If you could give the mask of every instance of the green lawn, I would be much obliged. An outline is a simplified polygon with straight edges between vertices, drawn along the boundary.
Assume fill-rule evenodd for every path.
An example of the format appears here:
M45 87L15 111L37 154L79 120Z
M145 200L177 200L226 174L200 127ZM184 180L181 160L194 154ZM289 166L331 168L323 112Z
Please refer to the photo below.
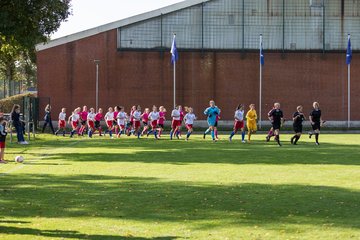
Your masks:
M11 163L0 166L0 239L97 239L101 240L116 239L271 239L360 239L360 135L320 135L321 146L316 147L313 141L304 136L296 147L286 143L280 148L273 142L265 143L263 135L256 135L252 144L241 144L238 134L232 144L225 140L228 136L221 136L222 140L213 144L209 138L204 141L200 135L195 136L188 142L177 140L171 141L163 139L156 142L153 138L138 140L134 138L110 139L66 138L42 135L28 146L7 143L7 159L13 159L17 154L25 157L24 164ZM283 135L282 140L289 139L291 135Z

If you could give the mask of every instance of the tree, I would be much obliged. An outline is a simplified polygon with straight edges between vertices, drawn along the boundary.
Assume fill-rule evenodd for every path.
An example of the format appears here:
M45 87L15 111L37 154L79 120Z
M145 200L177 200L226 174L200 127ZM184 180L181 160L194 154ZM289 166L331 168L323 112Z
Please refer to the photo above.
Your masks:
M4 86L7 82L7 92L4 92L4 98L6 95L9 96L12 94L12 90L11 86L15 73L15 62L17 58L21 55L22 50L21 48L13 38L7 39L3 36L0 36L1 45L0 46L0 70L5 77L4 82Z
M51 34L57 30L60 26L61 22L65 21L71 13L70 6L71 0L0 0L0 71L5 78L7 85L7 95L14 93L14 89L11 88L14 78L24 78L28 84L35 81L34 76L36 75L34 71L35 55L35 45L42 42L46 42Z
M7 38L12 38L21 46L31 51L32 51L37 43L46 42L51 34L57 30L60 26L61 22L65 21L71 13L70 6L71 0L0 0L0 35L4 36Z

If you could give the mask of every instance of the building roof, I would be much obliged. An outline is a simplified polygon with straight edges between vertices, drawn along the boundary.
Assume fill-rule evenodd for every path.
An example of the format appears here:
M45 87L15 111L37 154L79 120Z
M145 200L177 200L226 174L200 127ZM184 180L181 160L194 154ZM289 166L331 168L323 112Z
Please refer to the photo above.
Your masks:
M90 29L73 34L56 39L50 41L46 43L43 43L36 45L36 50L39 51L45 50L54 47L85 38L95 35L124 26L139 22L159 16L162 14L167 14L173 12L193 6L206 2L210 1L212 0L185 0L185 1L175 4L162 8L148 12L124 19L103 25Z

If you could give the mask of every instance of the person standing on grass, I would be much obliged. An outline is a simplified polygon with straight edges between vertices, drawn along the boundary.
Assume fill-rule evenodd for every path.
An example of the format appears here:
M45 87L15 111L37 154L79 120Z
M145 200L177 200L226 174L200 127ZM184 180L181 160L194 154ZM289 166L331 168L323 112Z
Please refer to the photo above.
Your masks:
M21 144L28 144L28 142L24 140L24 138L23 131L24 131L23 127L23 123L24 123L20 118L20 105L15 104L12 109L11 113L11 117L12 123L16 130L17 134L18 143Z
M280 103L276 103L274 104L274 108L269 114L269 119L271 122L275 137L275 141L277 142L279 146L283 146L282 145L280 142L280 130L282 125L284 121L282 109L281 111L280 107Z
M232 137L239 131L237 130L241 130L242 138L242 143L245 143L245 139L244 120L244 106L243 104L239 104L236 109L234 117L235 118L234 123L234 127L232 132L230 135L229 139L230 143L232 141Z
M70 134L70 138L72 138L75 133L79 131L79 125L80 117L79 112L80 114L81 108L79 107L75 109L70 117L69 117L68 121L72 128L72 130Z
M63 131L63 136L65 136L66 130L65 131L66 125L66 108L62 108L61 112L59 113L58 122L58 129L55 133L56 137L61 130Z
M186 127L188 131L187 132L186 139L184 140L188 141L190 136L193 132L193 125L196 118L195 114L193 112L193 108L189 106L187 110L188 112L184 117Z
M318 102L314 102L313 105L313 109L311 113L310 114L309 118L313 131L311 132L309 132L309 138L311 138L313 134L315 137L316 145L320 145L319 142L319 136L321 127L324 122L323 121L321 115L321 111L319 108L319 104Z
M48 124L53 134L55 134L55 131L52 123L51 114L51 105L49 104L47 104L45 108L44 123L42 130L42 133L44 133L46 127Z
M252 141L251 140L251 135L257 131L257 113L255 109L255 104L250 104L249 108L250 108L246 115L247 122L248 136L248 142Z
M2 116L0 116L0 164L5 164L8 162L4 160L5 149L5 145L7 133L6 129L6 125L7 123L4 117Z
M303 113L303 105L302 107L301 105L297 107L297 111L293 114L293 127L295 134L291 139L291 144L296 145L301 136L303 127L303 121L306 119Z
M205 108L204 114L207 116L207 120L209 127L205 132L203 136L204 140L206 135L210 130L213 142L215 142L217 141L215 137L215 131L217 131L217 128L216 123L217 117L220 113L220 112L219 108L215 105L214 99L209 102L210 108L209 106L206 110Z

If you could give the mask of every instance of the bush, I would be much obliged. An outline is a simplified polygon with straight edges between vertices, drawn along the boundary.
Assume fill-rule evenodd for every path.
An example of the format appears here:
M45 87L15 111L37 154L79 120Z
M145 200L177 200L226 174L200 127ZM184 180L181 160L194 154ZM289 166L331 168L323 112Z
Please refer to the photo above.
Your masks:
M22 105L23 103L23 98L26 97L36 97L36 95L31 93L26 93L22 94L16 95L6 98L0 100L0 112L6 113L10 113L14 104L17 104Z

